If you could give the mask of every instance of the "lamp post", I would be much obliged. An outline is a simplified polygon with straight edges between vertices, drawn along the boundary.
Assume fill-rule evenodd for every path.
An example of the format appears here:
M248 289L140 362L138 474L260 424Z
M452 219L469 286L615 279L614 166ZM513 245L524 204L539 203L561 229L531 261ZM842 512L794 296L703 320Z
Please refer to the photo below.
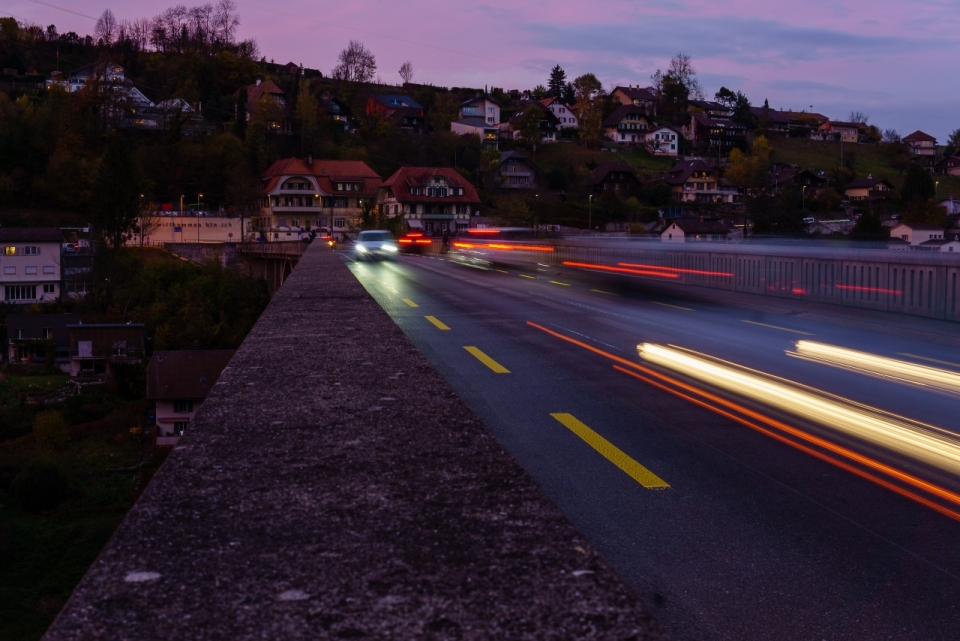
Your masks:
M807 187L805 184L802 188L802 209L805 209L805 190Z
M588 198L589 205L588 214L588 230L592 232L592 202L593 194L590 194Z
M180 219L179 223L180 233L180 242L182 243L183 238L182 233L183 235L182 228L182 224L184 201L184 195L181 195L180 200Z
M935 200L938 196L938 191L939 181L936 181L935 184Z
M138 207L138 216L139 220L141 237L140 242L141 248L143 245L144 234L143 231L143 216L142 201L144 197L144 194L140 194L140 197Z
M197 225L197 237L198 245L200 242L200 214L202 210L202 200L203 194L198 194L198 200Z

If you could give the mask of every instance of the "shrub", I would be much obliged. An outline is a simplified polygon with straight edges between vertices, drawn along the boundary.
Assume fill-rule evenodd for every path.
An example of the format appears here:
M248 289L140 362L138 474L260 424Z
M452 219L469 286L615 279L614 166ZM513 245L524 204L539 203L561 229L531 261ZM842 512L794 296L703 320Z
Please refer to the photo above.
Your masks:
M33 432L38 445L43 452L50 452L59 451L66 449L69 435L67 422L61 413L57 411L45 411L37 414L33 421Z
M36 460L26 464L13 481L11 489L14 499L23 510L29 512L37 512L53 508L68 496L68 485L67 478L57 465L44 461Z

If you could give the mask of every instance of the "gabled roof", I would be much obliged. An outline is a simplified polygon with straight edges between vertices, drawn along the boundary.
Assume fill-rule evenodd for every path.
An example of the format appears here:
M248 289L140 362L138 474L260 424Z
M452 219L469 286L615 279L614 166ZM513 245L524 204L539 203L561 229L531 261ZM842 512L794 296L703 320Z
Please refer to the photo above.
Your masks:
M381 189L391 189L395 198L401 202L415 202L444 204L449 203L465 203L474 204L480 202L477 192L472 184L452 168L410 167L403 167L382 182ZM410 187L425 187L433 177L442 177L453 186L463 188L464 192L462 196L450 196L439 198L425 195L414 195L410 193Z
M650 101L655 102L657 98L649 89L618 86L611 93L618 91L622 92L625 95L632 100Z
M457 124L478 128L489 129L497 129L497 125L492 125L477 117L469 117L454 121Z
M750 110L751 114L758 119L766 119L770 122L776 124L789 124L789 118L784 113L768 107L751 107Z
M152 400L197 399L204 399L234 355L236 350L180 350L176 351L155 351L146 370L147 398Z
M507 151L502 153L499 163L501 166L506 162L510 160L514 160L522 162L532 167L537 172L543 173L533 162L533 161L523 154L516 151Z
M403 107L407 107L415 109L424 110L424 107L408 96L401 94L379 94L373 97L378 102L384 106L395 109Z
M868 188L873 187L881 183L885 184L888 188L893 189L893 186L890 182L883 178L866 177L868 178L860 178L852 180L846 185L846 189Z
M936 143L936 138L919 130L907 136L903 137L904 142L912 141L923 142L932 142Z
M611 172L623 173L627 174L627 179L631 178L636 181L637 178L631 167L621 160L609 160L601 163L597 166L589 177L584 181L585 186L601 184Z
M703 221L696 219L673 219L670 224L675 225L683 231L685 235L695 234L725 235L730 233L730 229L719 221Z
M707 127L714 127L732 129L739 129L746 130L745 126L733 120L721 118L714 118L704 113L695 113L691 115L692 119Z
M688 109L690 105L704 110L717 111L731 111L731 108L721 103L713 101L697 100L688 100Z
M629 115L634 114L639 116L649 121L646 111L640 106L631 104L627 105L622 105L616 108L608 117L604 119L603 127L615 127Z
M337 193L334 187L335 182L360 182L363 186L361 190L351 193L351 195L371 197L377 193L381 180L379 175L363 161L349 160L335 160L315 159L310 167L304 160L293 157L276 160L263 174L262 178L266 183L262 191L268 193L275 190L284 176L311 176L315 178L321 190L329 194Z
M683 161L678 163L668 172L664 179L668 184L675 185L679 185L685 183L694 172L715 172L715 170L702 160L693 160L691 161Z
M487 101L491 102L499 107L502 107L502 104L488 95L485 95L472 98L462 102L460 106L465 106L475 102L483 101Z
M404 118L415 118L424 121L424 116L422 110L412 107L400 107L393 112L389 117L390 120L400 120Z
M892 229L896 229L900 227L907 227L914 231L944 231L944 226L922 223L901 223Z
M812 120L819 124L829 119L825 115L815 112L810 112L802 111L798 112L789 110L781 110L778 112L792 122Z
M246 85L248 103L254 103L261 98L265 94L285 96L285 92L271 80L260 81L260 84Z
M64 238L62 233L59 228L53 227L17 227L13 228L0 228L0 242L63 242Z
M820 126L825 126L836 127L861 129L866 127L865 123L851 122L847 122L836 120L829 120L825 122Z

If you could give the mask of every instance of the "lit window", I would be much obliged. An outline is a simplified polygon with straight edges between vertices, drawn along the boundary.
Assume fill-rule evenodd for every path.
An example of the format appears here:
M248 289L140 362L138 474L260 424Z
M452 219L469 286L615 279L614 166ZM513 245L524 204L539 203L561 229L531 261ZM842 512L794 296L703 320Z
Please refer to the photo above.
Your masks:
M5 247L4 248L4 254L7 255L16 255L16 247L14 246L7 246Z

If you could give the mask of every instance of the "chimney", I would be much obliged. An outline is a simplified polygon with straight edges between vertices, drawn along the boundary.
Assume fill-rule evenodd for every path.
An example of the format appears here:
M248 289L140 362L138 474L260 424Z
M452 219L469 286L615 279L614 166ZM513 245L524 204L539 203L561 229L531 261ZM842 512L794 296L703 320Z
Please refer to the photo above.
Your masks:
M256 86L259 86L261 84L261 80L262 79L258 78L256 80Z
M311 153L309 156L308 154L307 161L308 167L312 168L313 161L313 157Z

